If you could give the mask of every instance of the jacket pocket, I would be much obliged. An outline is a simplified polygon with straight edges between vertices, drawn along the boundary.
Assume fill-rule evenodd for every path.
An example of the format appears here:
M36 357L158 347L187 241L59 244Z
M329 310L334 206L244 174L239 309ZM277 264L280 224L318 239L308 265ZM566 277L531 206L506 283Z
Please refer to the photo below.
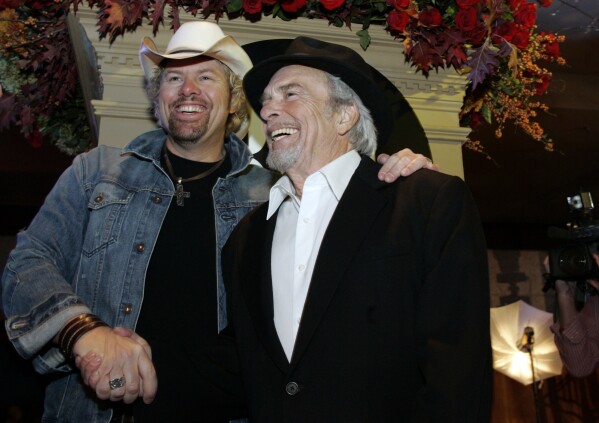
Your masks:
M114 183L105 182L101 182L94 187L90 195L88 204L89 216L89 220L83 248L83 254L89 257L113 243L117 241L122 229L126 208L134 193Z

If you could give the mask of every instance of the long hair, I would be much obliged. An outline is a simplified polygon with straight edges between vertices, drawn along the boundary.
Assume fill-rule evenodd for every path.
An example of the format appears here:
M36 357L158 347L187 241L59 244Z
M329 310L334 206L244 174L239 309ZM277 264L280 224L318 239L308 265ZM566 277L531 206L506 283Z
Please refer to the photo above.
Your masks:
M364 105L357 93L338 77L325 72L328 81L330 96L329 101L329 105L334 112L344 105L356 104L359 110L359 118L355 125L348 133L349 141L354 148L358 152L372 157L375 153L377 145L377 131L369 109Z

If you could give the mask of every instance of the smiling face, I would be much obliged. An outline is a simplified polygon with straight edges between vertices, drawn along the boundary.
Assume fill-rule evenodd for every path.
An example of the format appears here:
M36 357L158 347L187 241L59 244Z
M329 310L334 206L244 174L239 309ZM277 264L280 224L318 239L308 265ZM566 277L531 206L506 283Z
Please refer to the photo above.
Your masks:
M220 154L224 140L226 124L230 113L236 112L230 103L231 94L225 66L217 60L205 57L198 57L189 59L168 61L165 66L160 86L157 102L157 113L162 126L168 132L167 143L171 149L178 150L182 148L186 150L194 149L206 152L217 150Z
M289 65L276 72L263 92L260 116L263 121L269 152L267 163L270 167L286 173L290 176L298 175L304 178L317 171L325 165L350 150L347 133L355 122L348 114L347 107L342 110L333 110L330 104L328 80L324 72L313 68L297 65Z

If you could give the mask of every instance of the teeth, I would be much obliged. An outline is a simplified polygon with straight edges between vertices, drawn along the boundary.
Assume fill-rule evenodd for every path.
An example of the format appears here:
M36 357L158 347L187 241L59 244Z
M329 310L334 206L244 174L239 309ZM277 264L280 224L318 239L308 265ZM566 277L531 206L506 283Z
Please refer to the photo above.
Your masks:
M271 138L274 140L282 137L287 135L291 135L297 133L298 131L297 129L291 128L281 128L276 130L271 133Z
M179 112L183 112L187 113L187 112L191 113L196 112L200 112L201 108L199 105L182 105L177 108L177 109Z

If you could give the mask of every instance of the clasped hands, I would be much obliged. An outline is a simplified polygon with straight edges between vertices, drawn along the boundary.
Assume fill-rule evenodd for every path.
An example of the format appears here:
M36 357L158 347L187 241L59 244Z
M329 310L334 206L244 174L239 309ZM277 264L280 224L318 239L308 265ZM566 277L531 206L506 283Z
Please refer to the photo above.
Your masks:
M80 371L83 382L95 391L98 398L103 400L120 401L129 404L141 397L145 403L150 404L156 395L158 383L155 369L152 360L151 346L140 336L131 330L124 328L116 328L100 327L90 331L81 337L74 346L75 363Z
M83 335L76 343L73 349L76 365L80 371L83 382L96 392L97 397L103 400L122 401L128 404L141 397L145 403L151 403L156 395L158 383L155 369L152 360L151 349L148 343L140 336L132 330L121 328L98 327ZM392 182L400 176L407 176L421 168L439 170L438 166L425 156L420 154L415 154L409 149L404 149L392 155L382 154L378 156L377 161L383 165L378 174L380 181Z

